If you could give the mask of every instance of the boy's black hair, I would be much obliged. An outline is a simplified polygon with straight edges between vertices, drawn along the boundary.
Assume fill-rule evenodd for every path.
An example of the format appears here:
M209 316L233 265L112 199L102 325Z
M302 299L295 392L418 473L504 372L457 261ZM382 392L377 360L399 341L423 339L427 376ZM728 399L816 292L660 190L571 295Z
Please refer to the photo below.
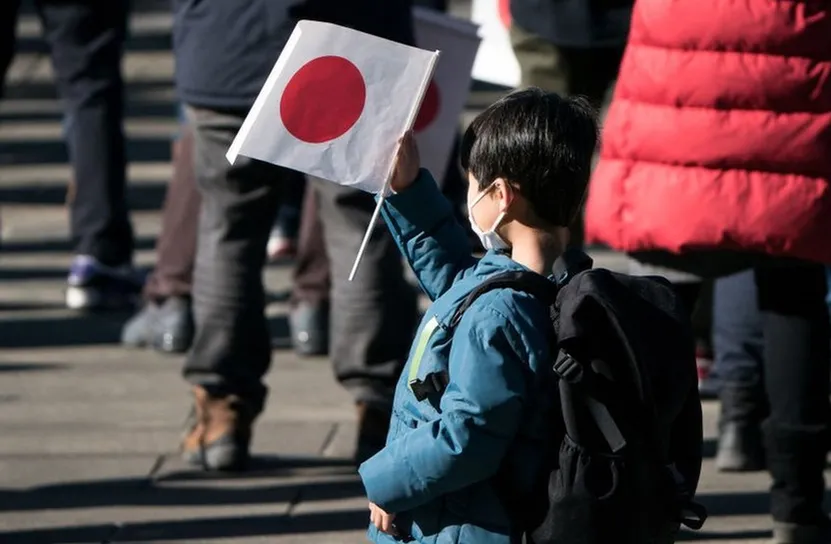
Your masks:
M570 226L582 204L589 179L592 160L599 139L596 113L588 101L582 98L565 98L534 87L510 93L489 107L473 120L464 135L461 146L461 166L476 178L480 190L484 190L497 178L502 178L519 189L539 218L553 226Z

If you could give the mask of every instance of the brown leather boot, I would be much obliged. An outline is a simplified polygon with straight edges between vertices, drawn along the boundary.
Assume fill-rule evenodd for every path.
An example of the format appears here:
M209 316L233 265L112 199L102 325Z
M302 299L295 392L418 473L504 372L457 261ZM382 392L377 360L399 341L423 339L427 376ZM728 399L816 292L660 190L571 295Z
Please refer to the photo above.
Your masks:
M251 438L253 421L257 415L250 405L234 394L223 397L211 397L204 388L195 385L193 389L194 401L194 421L182 443L182 455L186 462L210 471L237 471L246 469L249 459L249 449Z
M359 465L374 455L384 447L389 429L391 416L390 412L365 403L357 403L358 421L358 435L354 459L356 464Z

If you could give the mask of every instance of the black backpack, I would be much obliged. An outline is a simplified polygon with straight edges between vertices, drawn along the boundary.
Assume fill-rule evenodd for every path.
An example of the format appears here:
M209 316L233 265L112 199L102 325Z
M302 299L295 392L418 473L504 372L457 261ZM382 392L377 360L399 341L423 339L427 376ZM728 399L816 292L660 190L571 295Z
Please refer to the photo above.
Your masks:
M520 493L512 488L510 480L498 474L493 481L517 529L513 541L537 544L663 544L674 542L680 525L699 530L706 518L706 509L692 502L701 472L702 416L697 384L693 335L688 313L670 285L664 278L630 276L592 267L592 260L580 251L569 251L554 264L556 283L532 272L511 272L492 277L471 292L456 311L450 326L456 325L467 308L481 295L493 289L509 288L529 293L551 306L553 362L549 373L540 379L538 401L551 428L544 467L536 489Z

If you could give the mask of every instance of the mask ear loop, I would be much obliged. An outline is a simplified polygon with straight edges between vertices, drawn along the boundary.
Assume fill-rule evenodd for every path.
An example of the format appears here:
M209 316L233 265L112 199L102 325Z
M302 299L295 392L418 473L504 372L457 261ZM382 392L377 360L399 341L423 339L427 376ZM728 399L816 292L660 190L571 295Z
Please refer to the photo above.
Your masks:
M505 190L508 202L506 209L500 212L495 221L490 231L495 232L498 227L504 220L507 215L508 211L508 207L512 204L514 196L513 194L514 188L506 181L504 181L505 186ZM496 183L495 181L489 188L494 186Z
M504 212L500 212L495 221L489 232L495 232L506 216L507 215L507 211L502 211Z
M474 200L468 207L468 210L472 210L473 207L480 202L495 185L495 181L479 192L478 196Z

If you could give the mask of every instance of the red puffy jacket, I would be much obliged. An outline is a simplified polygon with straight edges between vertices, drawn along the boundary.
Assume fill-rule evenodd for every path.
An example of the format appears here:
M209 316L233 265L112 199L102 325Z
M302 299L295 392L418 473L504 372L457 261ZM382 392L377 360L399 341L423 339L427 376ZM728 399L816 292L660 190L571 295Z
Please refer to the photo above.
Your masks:
M604 126L602 155L593 176L586 209L587 239L601 242L623 251L662 250L678 253L689 250L740 249L831 263L831 6L829 0L638 0L634 9L631 31L614 98Z

